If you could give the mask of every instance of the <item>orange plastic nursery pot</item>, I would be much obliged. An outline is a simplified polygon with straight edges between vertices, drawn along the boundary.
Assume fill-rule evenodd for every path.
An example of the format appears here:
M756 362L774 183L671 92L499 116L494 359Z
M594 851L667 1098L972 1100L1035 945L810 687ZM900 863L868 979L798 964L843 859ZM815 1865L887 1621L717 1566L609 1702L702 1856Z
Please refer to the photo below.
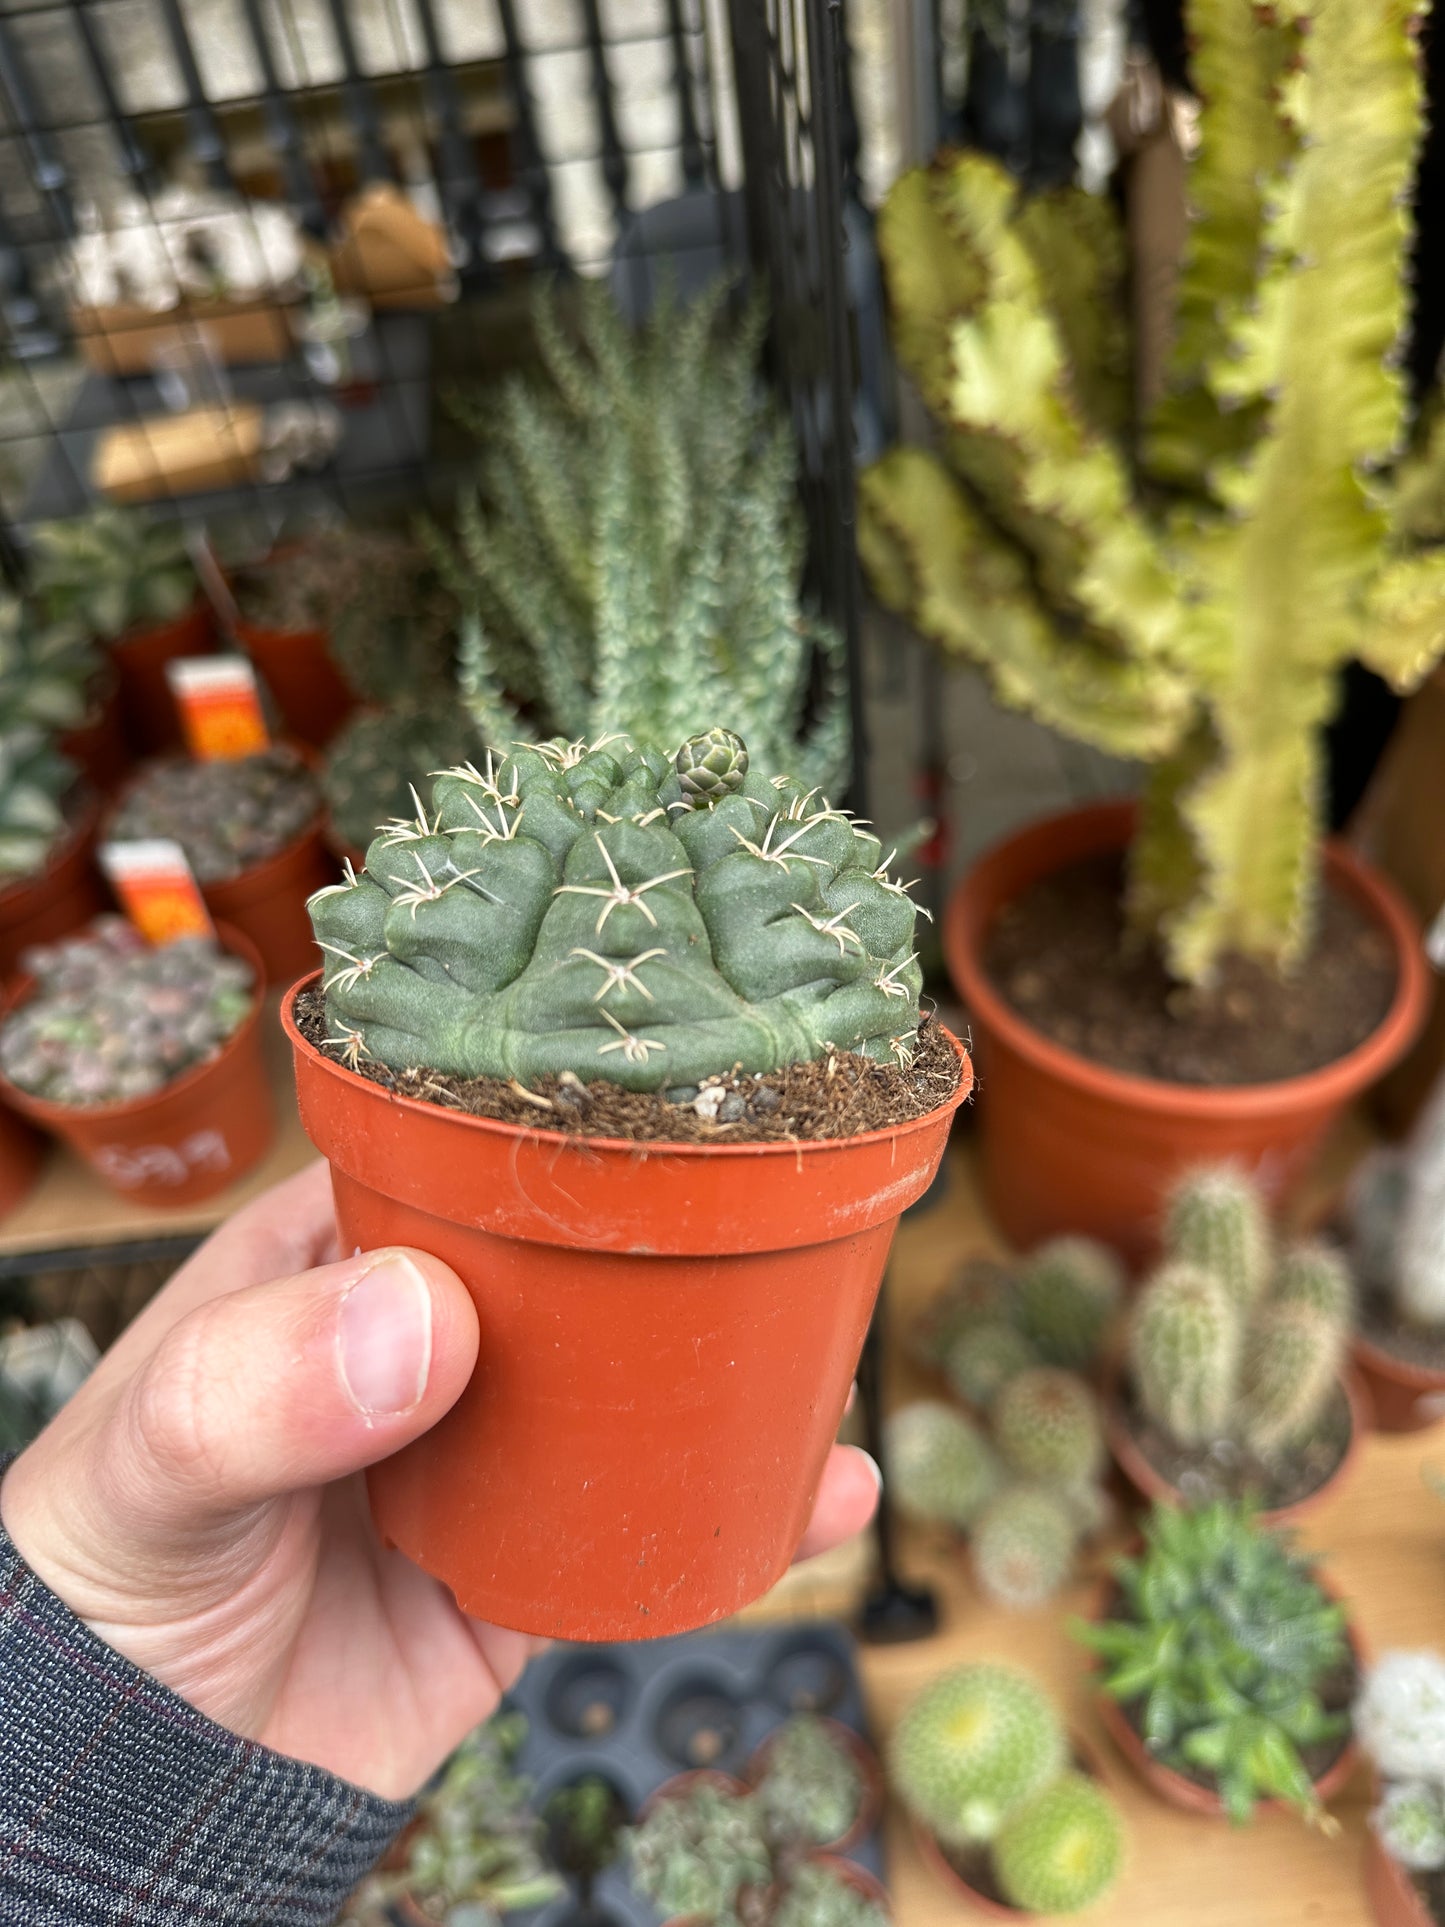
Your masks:
M1361 1044L1334 1062L1304 1075L1257 1085L1195 1087L1119 1072L1052 1042L1010 1007L987 976L983 959L990 926L1003 908L1041 879L1072 862L1126 848L1137 816L1132 801L1101 803L1041 821L1004 840L977 863L946 907L942 937L950 973L970 1015L986 1103L980 1108L981 1182L990 1211L1007 1238L1022 1250L1064 1231L1100 1237L1140 1264L1155 1255L1160 1201L1182 1169L1205 1162L1236 1161L1255 1173L1272 1197L1282 1195L1302 1174L1325 1132L1341 1110L1403 1056L1423 1024L1428 1000L1428 974L1415 918L1393 887L1340 843L1325 846L1328 880L1362 904L1389 937L1399 968L1395 996L1383 1021Z
M1372 1826L1365 1828L1364 1868L1364 1887L1376 1927L1439 1927L1409 1873L1384 1850Z
M326 631L319 629L292 631L273 629L241 619L236 624L236 636L274 698L284 724L284 733L318 749L325 746L357 706L357 698L331 657Z
M324 818L319 812L312 822L273 856L223 881L202 884L201 893L214 919L239 928L260 953L266 980L270 985L287 984L314 964L318 954L305 904L315 891L336 880L339 867L327 848L323 833Z
M12 976L22 953L33 944L46 943L71 934L108 908L109 900L93 862L100 815L99 798L87 797L82 803L69 832L42 873L17 880L0 890L0 977Z
M931 1181L972 1072L960 1045L960 1086L935 1112L893 1128L825 1142L694 1145L586 1139L474 1117L396 1095L328 1058L298 1032L292 1005L310 977L283 1000L282 1017L294 1051L301 1122L329 1163L343 1249L414 1245L450 1263L472 1293L482 1330L478 1365L463 1397L429 1434L369 1473L372 1511L382 1536L450 1587L466 1613L523 1632L581 1641L641 1639L696 1628L742 1608L781 1577L800 1540L845 1403L898 1217Z
M851 1759L859 1775L861 1789L857 1814L851 1827L837 1839L819 1844L818 1857L842 1855L873 1831L881 1815L884 1799L884 1780L878 1758L857 1731L841 1722L825 1719L823 1723L833 1740ZM747 1769L747 1783L755 1788L766 1775L773 1744L777 1736L776 1730L757 1747Z
M1445 1369L1432 1369L1397 1357L1357 1332L1352 1341L1352 1361L1367 1390L1375 1429L1385 1434L1403 1434L1427 1429L1445 1418Z
M259 954L243 934L223 926L217 932L224 949L247 962L256 974L251 1010L218 1054L149 1096L125 1102L87 1107L61 1105L29 1095L0 1075L0 1094L15 1111L66 1143L115 1192L142 1205L179 1206L199 1202L223 1190L260 1161L274 1134L274 1109L260 1041L264 991ZM7 1016L34 993L34 981L21 978L4 1005Z
M129 769L130 759L123 725L119 675L110 666L93 687L93 707L86 719L60 737L59 748L79 769L94 789L104 795L120 783Z
M112 643L112 654L120 679L122 718L131 749L140 755L152 755L180 747L182 739L180 721L167 676L167 664L179 658L211 653L214 646L213 616L209 604L198 598L192 607L171 621L132 629Z

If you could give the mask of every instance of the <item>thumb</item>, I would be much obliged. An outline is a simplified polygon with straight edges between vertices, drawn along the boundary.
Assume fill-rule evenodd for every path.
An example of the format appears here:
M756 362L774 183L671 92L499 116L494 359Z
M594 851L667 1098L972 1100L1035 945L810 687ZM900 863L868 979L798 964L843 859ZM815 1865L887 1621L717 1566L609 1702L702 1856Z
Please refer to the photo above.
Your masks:
M113 1471L130 1507L175 1530L200 1525L284 1494L331 1482L381 1459L429 1429L454 1403L469 1379L479 1346L476 1313L465 1287L449 1266L420 1252L387 1248L217 1298L189 1313L169 1331L122 1397L109 1442Z

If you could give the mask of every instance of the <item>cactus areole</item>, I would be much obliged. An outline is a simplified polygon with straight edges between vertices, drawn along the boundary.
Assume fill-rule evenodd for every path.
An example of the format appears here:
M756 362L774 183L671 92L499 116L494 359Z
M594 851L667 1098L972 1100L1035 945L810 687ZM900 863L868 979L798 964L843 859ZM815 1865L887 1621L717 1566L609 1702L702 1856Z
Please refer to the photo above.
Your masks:
M930 1183L972 1075L963 1051L953 1094L926 1114L844 1138L627 1142L529 1127L447 1108L360 1073L376 1064L514 1080L566 1073L646 1092L853 1050L895 1067L908 1059L918 1021L912 906L869 832L817 798L749 767L741 744L713 731L671 760L625 742L516 749L437 779L429 809L372 841L365 873L312 900L323 958L329 1049L307 1039L286 1001L303 1125L329 1160L343 1248L414 1244L454 1266L476 1301L482 1342L473 1382L436 1429L368 1475L380 1534L450 1586L468 1613L518 1630L578 1640L645 1638L694 1628L741 1608L779 1578L799 1542L840 1417L899 1215Z

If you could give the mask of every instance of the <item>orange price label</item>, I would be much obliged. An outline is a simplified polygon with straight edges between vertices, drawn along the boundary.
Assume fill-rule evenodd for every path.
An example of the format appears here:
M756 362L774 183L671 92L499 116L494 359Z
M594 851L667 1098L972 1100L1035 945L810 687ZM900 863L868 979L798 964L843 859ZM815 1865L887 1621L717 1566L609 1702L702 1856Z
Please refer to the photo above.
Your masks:
M173 659L166 670L179 711L188 747L197 760L236 760L266 749L270 740L252 664L242 655Z
M214 936L214 927L197 882L180 845L172 840L148 839L104 844L99 852L101 864L128 918L152 946L161 946L183 937Z

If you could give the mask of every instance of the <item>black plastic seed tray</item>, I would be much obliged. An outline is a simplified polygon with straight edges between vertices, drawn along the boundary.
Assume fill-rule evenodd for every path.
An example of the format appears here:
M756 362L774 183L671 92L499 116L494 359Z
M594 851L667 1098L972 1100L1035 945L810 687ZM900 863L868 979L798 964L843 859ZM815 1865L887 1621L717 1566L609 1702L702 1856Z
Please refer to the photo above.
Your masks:
M528 1733L516 1767L536 1784L535 1805L542 1812L553 1794L586 1776L597 1775L612 1786L630 1818L657 1788L677 1774L705 1766L742 1777L760 1741L792 1714L807 1711L825 1715L869 1737L852 1641L840 1625L811 1621L752 1631L708 1633L620 1646L558 1646L533 1663L508 1701L527 1715ZM658 1927L660 1916L629 1887L625 1868L618 1866L600 1876L588 1911L574 1897L511 1919L512 1927ZM882 1835L876 1830L848 1851L848 1858L884 1879Z

